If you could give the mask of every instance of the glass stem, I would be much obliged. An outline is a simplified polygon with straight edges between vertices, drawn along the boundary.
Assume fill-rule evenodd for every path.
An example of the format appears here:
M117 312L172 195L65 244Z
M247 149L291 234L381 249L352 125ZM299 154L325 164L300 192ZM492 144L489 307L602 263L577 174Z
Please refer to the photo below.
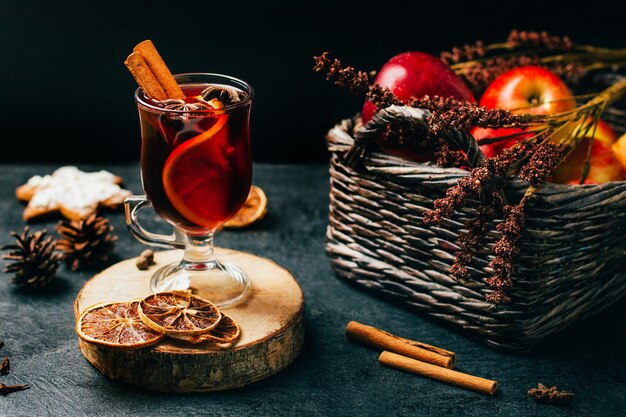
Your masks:
M192 264L204 264L215 261L214 247L213 242L214 232L208 233L210 234L199 236L193 236L187 235L186 238L187 241L183 258L183 263Z

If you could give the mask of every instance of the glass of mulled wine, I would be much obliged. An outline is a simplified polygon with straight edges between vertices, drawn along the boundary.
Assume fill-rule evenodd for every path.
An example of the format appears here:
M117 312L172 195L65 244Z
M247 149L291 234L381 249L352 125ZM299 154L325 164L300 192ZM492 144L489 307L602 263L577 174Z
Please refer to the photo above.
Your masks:
M135 93L141 128L141 177L145 195L128 197L125 203L127 224L131 232L138 240L149 245L184 249L182 261L160 267L151 278L151 289L155 292L190 289L221 307L242 299L250 287L249 278L237 266L221 262L214 255L213 238L216 231L242 207L250 191L252 171L249 119L253 93L252 87L245 82L228 76L216 74L193 73L176 75L176 80L187 97L183 100L170 100L158 101L148 98L139 87ZM172 235L163 235L146 231L138 222L138 211L149 206L153 207L159 216L174 227Z

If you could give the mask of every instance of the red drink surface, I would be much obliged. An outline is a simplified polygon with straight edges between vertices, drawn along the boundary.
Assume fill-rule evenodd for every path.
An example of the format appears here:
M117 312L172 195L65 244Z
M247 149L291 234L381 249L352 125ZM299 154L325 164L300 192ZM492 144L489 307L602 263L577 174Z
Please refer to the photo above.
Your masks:
M150 109L139 106L142 142L141 149L141 174L144 191L158 214L170 223L191 234L204 234L218 228L241 208L247 197L251 184L252 168L249 135L249 120L250 102L219 112L205 112L175 113ZM182 88L190 101L210 84L182 84ZM144 98L147 103L152 101Z

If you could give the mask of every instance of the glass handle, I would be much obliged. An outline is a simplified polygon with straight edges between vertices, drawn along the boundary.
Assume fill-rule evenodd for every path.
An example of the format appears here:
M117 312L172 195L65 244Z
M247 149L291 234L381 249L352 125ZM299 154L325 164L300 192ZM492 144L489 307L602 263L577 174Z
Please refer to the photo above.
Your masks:
M176 229L171 235L165 235L153 233L146 230L139 224L138 217L139 211L144 208L151 207L150 203L145 195L135 195L126 198L124 202L126 223L129 230L137 240L148 245L162 247L172 247L184 249L186 246L186 237Z

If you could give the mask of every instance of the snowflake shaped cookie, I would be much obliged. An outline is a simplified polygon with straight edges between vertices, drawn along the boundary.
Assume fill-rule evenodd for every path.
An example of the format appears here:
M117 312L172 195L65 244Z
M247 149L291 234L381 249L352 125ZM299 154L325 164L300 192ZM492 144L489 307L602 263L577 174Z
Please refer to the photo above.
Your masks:
M84 172L73 166L65 166L56 170L50 175L41 176L37 175L29 179L27 183L17 188L16 193L17 198L28 203L23 213L24 221L32 221L50 217L59 213L68 219L75 220L80 219L102 207L111 208L121 207L125 198L131 195L130 191L121 188L122 179L108 171Z

